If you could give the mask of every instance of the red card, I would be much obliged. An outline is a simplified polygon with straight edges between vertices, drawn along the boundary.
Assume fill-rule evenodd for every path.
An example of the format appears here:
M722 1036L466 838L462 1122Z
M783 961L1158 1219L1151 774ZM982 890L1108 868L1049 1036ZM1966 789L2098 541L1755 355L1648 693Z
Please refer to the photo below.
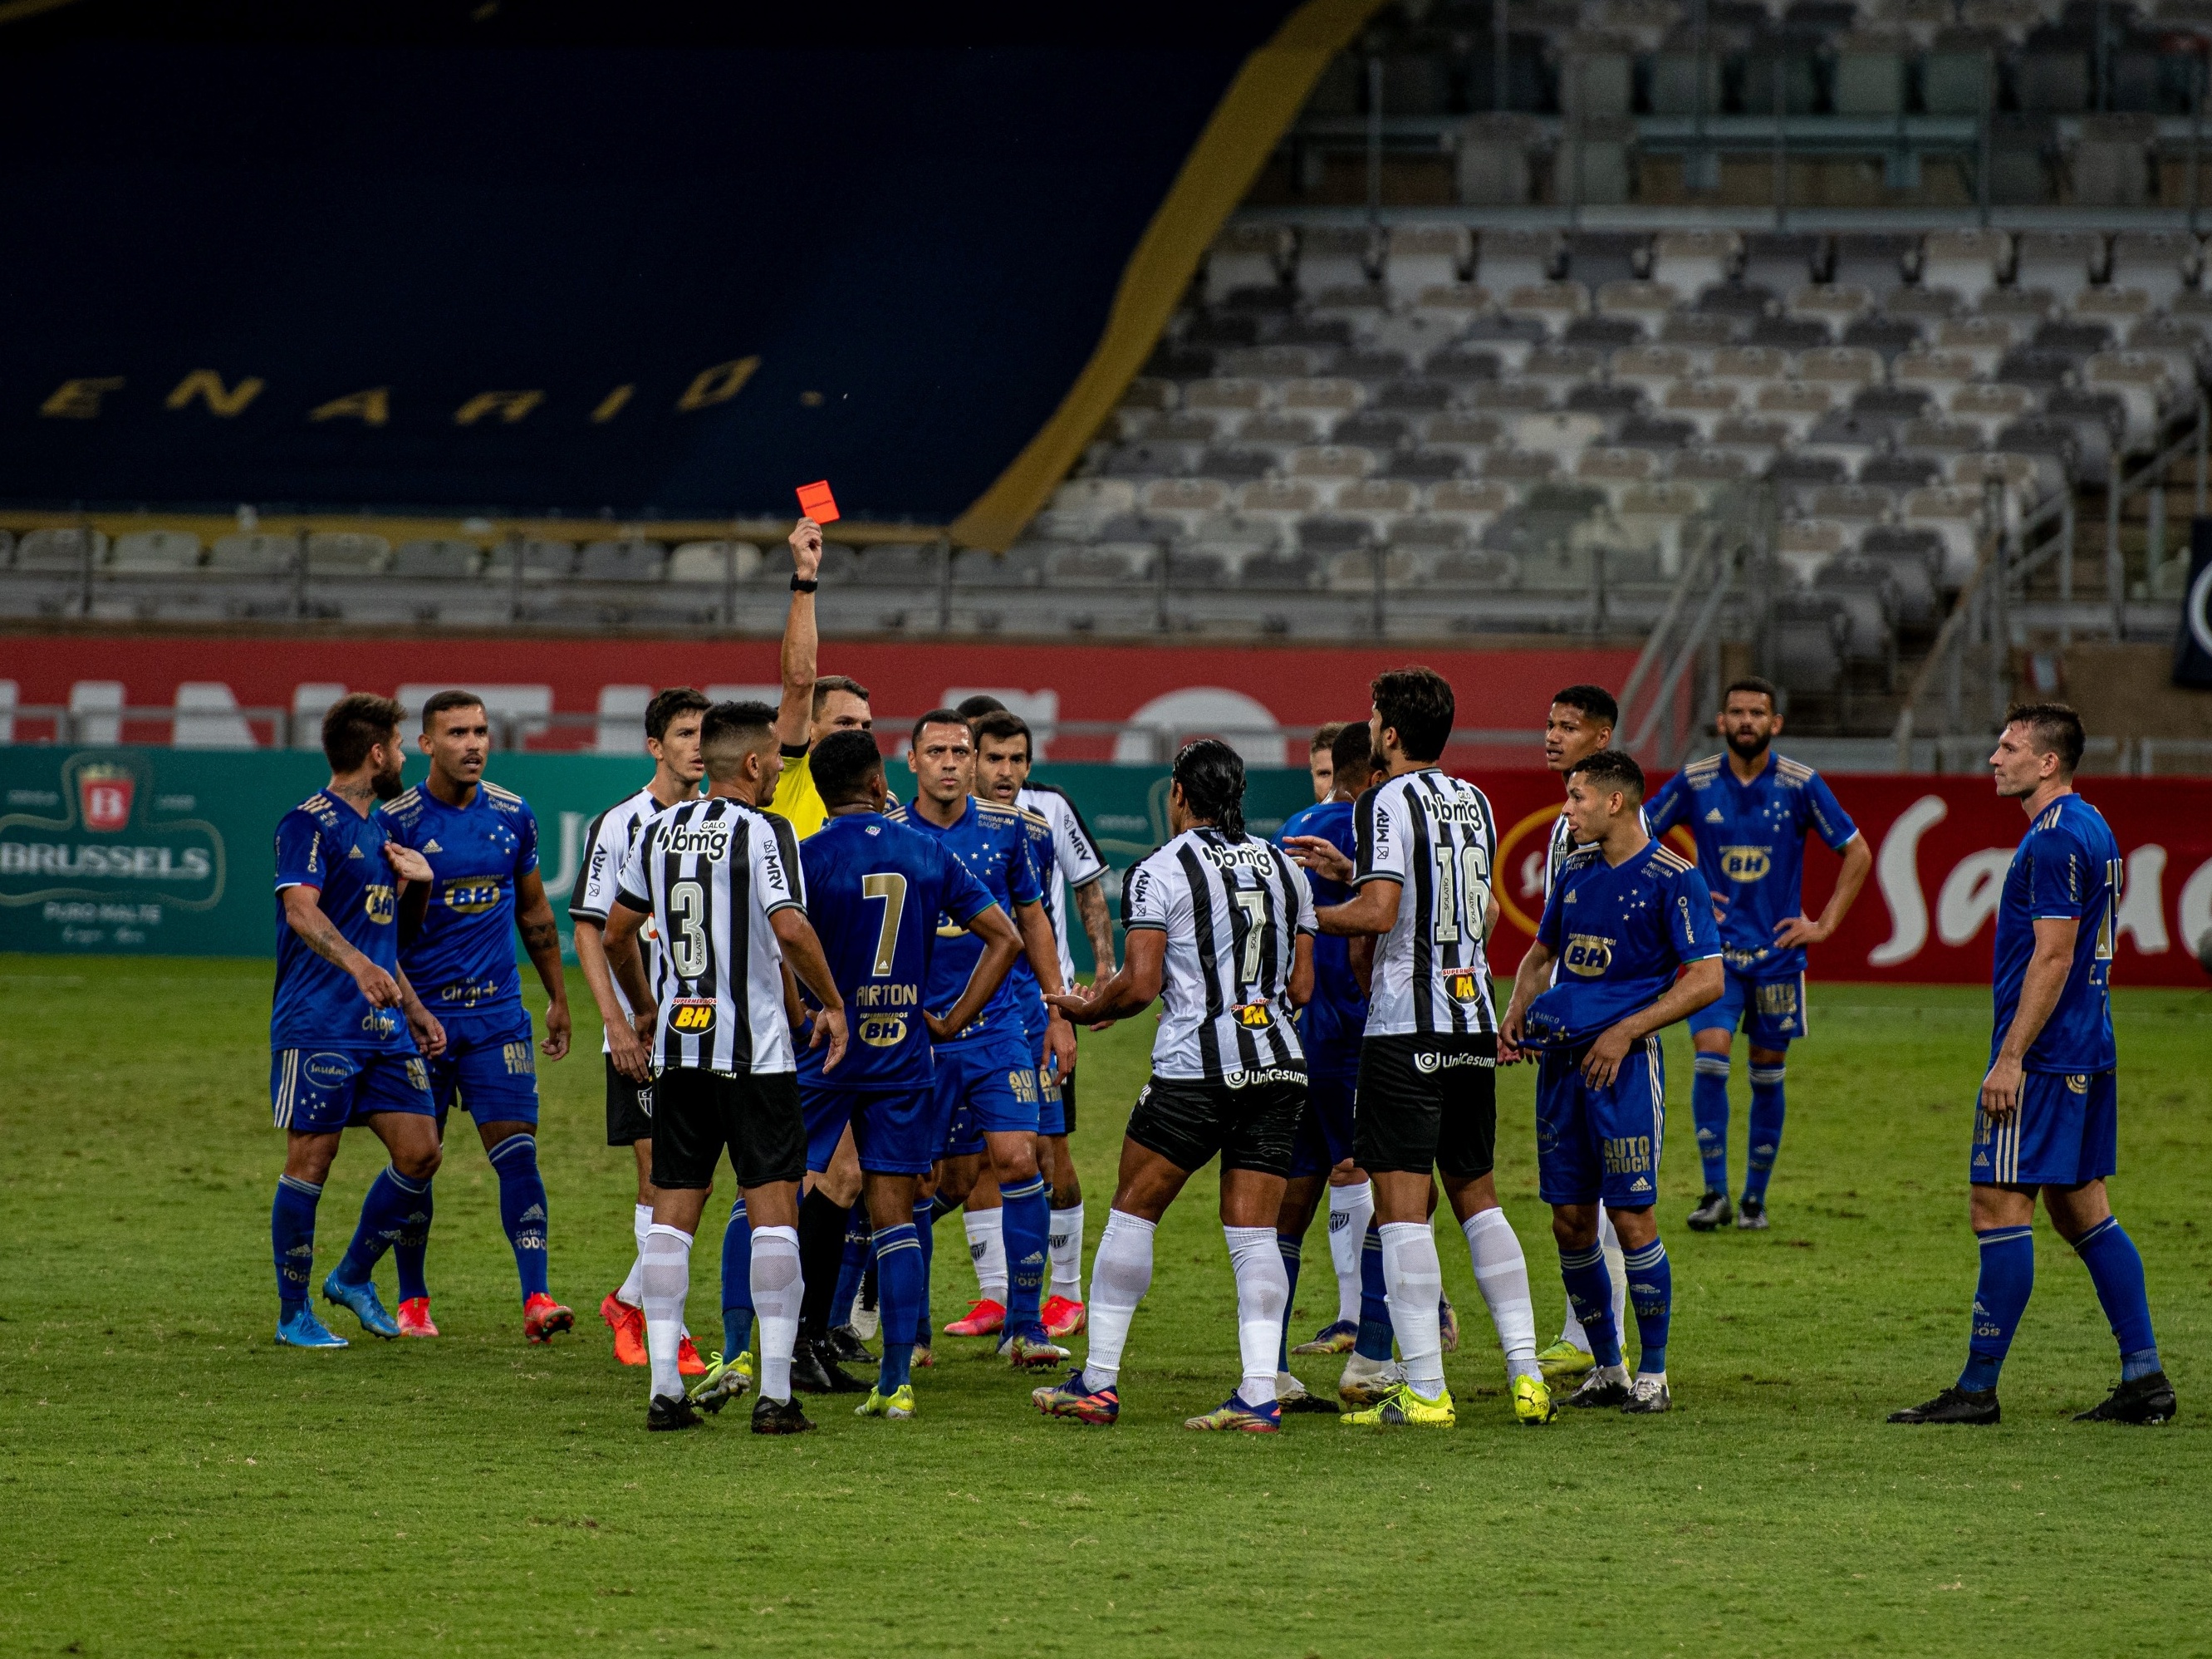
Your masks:
M819 524L827 524L836 520L841 516L829 483L824 480L799 487L796 493L802 512Z

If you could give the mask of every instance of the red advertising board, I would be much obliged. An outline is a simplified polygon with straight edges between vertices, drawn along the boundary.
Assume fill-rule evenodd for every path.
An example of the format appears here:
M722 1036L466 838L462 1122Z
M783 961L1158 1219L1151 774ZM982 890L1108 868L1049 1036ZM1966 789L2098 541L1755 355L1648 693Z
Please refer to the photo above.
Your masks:
M1987 983L1990 971L1995 909L2005 871L2027 822L2017 802L1999 799L1986 778L1838 775L1828 781L1875 854L1874 871L1837 936L1810 951L1812 975L1818 980ZM2212 986L2197 959L2198 942L2212 933L2212 781L2085 778L2081 792L2109 820L2126 862L2112 981L2117 985ZM1496 883L1504 913L1493 961L1509 972L1540 912L1546 838L1559 809L1560 785L1548 773L1517 772L1474 775L1491 799L1502 830ZM1814 837L1806 859L1805 909L1816 916L1832 892L1839 861ZM1679 827L1669 836L1687 853L1692 842Z

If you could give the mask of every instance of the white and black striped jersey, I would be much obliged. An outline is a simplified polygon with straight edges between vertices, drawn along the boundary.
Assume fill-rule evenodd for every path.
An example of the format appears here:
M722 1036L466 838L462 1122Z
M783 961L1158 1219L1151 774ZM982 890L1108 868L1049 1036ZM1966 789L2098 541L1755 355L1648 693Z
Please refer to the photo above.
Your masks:
M621 870L643 826L663 809L648 787L624 799L593 818L586 833L583 854L568 905L570 917L604 923L617 899ZM648 916L638 936L648 982L659 983L659 937L657 924ZM614 987L616 998L626 1016L632 1011L617 980ZM611 1046L603 1036L603 1053Z
M1368 1035L1486 1033L1497 1030L1484 938L1498 835L1487 797L1473 784L1430 767L1400 775L1369 789L1355 805L1356 888L1377 879L1400 883L1403 889L1395 927L1377 941L1365 1031Z
M1152 929L1166 933L1162 1014L1153 1050L1153 1072L1161 1078L1241 1085L1274 1072L1304 1073L1305 1064L1288 996L1297 936L1317 932L1308 878L1281 850L1256 837L1203 826L1185 831L1129 869L1123 885L1123 923L1132 932Z
M1571 821L1564 810L1552 829L1548 848L1544 887L1545 896L1548 900L1560 871L1568 857L1582 844L1574 840ZM1649 823L1643 809L1638 807L1639 822L1649 835Z
M659 1012L654 1045L656 1070L691 1066L727 1073L793 1072L796 1061L786 1017L780 945L769 919L778 910L805 906L804 882L794 833L787 820L726 797L682 801L656 814L641 828L624 861L618 881L618 902L651 915L661 937L658 975L650 981Z
M1042 817L1052 830L1053 861L1047 878L1046 911L1057 942L1062 986L1074 984L1066 897L1068 891L1102 877L1108 866L1073 800L1059 789L1049 785L1030 784L1018 792L1016 805ZM1110 964L1100 964L1097 970L1102 978Z

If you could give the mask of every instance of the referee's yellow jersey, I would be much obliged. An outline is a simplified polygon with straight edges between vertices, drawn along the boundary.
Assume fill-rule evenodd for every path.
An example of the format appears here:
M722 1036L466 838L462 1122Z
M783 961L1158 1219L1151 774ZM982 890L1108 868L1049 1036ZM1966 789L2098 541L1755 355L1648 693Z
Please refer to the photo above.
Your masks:
M810 746L782 745L783 769L769 809L786 818L798 838L803 840L818 831L827 821L827 810L811 777Z

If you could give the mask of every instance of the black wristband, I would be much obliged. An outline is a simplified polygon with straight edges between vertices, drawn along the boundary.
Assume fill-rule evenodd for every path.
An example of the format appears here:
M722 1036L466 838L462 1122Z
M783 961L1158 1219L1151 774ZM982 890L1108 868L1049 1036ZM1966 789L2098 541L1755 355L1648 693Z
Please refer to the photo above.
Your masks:
M803 579L794 575L790 580L790 590L795 592L811 593L817 591L819 586L818 580Z

